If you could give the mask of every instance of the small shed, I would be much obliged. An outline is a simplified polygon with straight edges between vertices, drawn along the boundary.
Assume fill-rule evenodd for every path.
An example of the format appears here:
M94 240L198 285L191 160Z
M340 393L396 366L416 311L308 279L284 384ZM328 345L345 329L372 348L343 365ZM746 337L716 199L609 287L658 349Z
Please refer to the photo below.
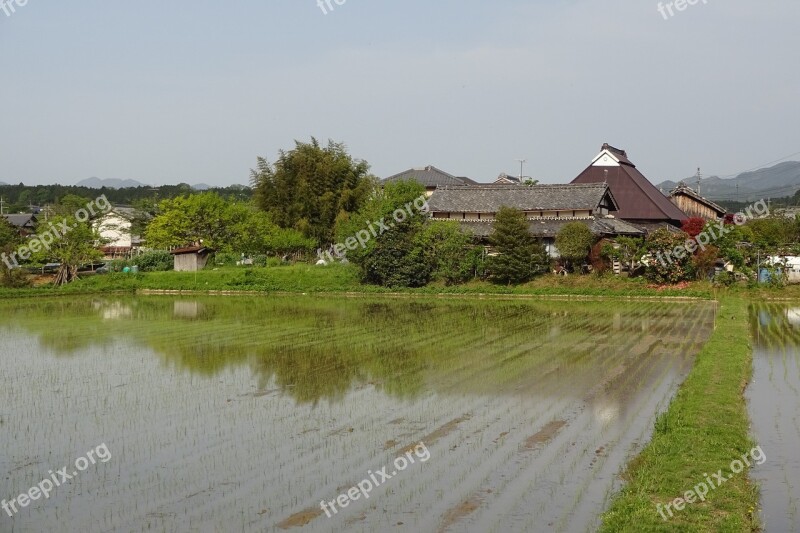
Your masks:
M174 258L174 271L195 272L204 268L213 249L198 245L175 249L170 252Z

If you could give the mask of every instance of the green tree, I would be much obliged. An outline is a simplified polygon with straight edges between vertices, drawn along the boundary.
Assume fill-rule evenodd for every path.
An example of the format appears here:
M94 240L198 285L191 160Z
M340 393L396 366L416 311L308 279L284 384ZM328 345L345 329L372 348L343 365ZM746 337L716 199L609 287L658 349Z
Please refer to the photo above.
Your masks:
M348 154L344 145L331 141L323 148L313 136L310 143L295 142L295 148L287 152L281 150L277 161L273 166L264 158L257 158L257 169L251 170L251 180L254 190L255 203L261 209L269 213L272 220L281 227L299 230L306 236L314 239L321 245L332 242L336 221L341 215L355 213L364 203L374 188L376 180L368 175L369 166L365 161L355 160Z
M776 216L767 217L755 219L748 221L746 225L752 230L754 237L754 243L762 250L773 253L780 247L798 241L798 221L786 217Z
M75 281L78 277L78 270L80 266L101 260L104 255L96 248L102 242L99 233L87 222L79 222L73 217L65 217L64 222L69 231L55 237L52 244L34 254L34 258L40 262L50 261L60 263L54 282L55 285L62 285Z
M430 281L435 268L427 249L425 240L421 235L429 219L425 211L425 189L415 181L400 181L387 184L381 189L377 189L357 212L351 215L342 213L336 224L336 240L343 245L352 244L345 252L347 259L359 267L364 282L393 287L416 287L425 285Z
M546 251L540 242L536 240L530 232L524 213L517 209L502 207L497 214L492 233L489 239L497 254L489 257L487 261L487 270L492 280L496 282L509 284L526 282L530 280L538 273L544 271L549 263Z
M566 261L568 265L573 265L586 259L596 239L587 225L580 222L572 222L563 226L557 234L555 244L562 258Z
M448 285L462 283L474 278L481 269L483 258L483 248L475 245L472 236L461 229L457 221L441 221L429 220L422 229L418 237L418 241L425 251L427 257L426 261L433 266L433 278L444 281Z
M24 286L29 284L27 277L23 272L16 268L17 259L11 255L22 245L23 241L17 229L7 221L4 217L0 217L0 286L9 287L15 287Z

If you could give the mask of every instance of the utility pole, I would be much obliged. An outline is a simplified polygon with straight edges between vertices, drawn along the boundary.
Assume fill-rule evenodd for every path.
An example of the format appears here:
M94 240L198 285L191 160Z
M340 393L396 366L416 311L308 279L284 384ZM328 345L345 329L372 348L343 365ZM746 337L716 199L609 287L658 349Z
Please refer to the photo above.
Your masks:
M4 208L5 202L3 197L0 197L0 215L1 217L4 213Z
M523 177L523 165L528 161L525 159L517 159L514 161L518 161L520 164L520 171L519 178L521 184Z
M700 191L701 175L700 167L698 167L696 176L697 180L697 194L700 195L701 195Z

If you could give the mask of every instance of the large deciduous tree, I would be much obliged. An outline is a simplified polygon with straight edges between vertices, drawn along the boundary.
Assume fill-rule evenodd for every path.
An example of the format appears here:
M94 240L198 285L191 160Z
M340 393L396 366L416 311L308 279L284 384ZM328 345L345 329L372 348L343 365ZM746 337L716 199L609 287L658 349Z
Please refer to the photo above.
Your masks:
M257 210L251 204L227 200L214 193L201 193L162 201L159 205L159 214L148 225L145 237L150 248L168 248L201 242L206 246L221 252L254 254L268 253L310 252L314 247L314 241L304 236L298 231L281 229L271 221L268 214Z
M295 141L295 148L289 151L280 150L276 164L271 164L264 158L257 158L257 168L250 171L256 205L269 214L272 220L282 228L293 228L314 239L321 245L331 243L337 218L357 211L374 190L375 179L368 175L369 166L365 161L352 159L343 144L331 141L324 147L313 137L310 143Z

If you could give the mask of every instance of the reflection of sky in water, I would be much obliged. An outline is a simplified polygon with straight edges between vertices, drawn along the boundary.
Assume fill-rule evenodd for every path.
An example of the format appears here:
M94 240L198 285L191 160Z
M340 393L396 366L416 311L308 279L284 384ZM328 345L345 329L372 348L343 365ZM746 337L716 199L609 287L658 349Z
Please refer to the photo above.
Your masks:
M754 466L752 477L761 486L762 518L766 531L789 532L800 531L800 440L800 426L797 415L800 410L800 308L774 304L754 306L753 310L754 374L747 391L748 405L756 441L762 448L768 460L763 464Z
M589 528L602 509L628 456L648 438L656 411L663 409L690 365L690 357L713 325L713 305L618 304L612 313L605 304L425 303L371 301L292 301L259 299L156 299L90 300L0 313L0 391L3 396L0 468L12 473L0 483L0 497L12 497L103 441L108 445L113 459L90 469L46 501L35 502L14 519L15 531L43 531L69 522L76 530L263 531L304 510L318 510L321 498L329 500L399 454L404 447L426 438L432 459L403 472L335 518L315 517L302 531L435 531L446 513L471 497L482 503L451 530L536 531L544 522L566 531Z

